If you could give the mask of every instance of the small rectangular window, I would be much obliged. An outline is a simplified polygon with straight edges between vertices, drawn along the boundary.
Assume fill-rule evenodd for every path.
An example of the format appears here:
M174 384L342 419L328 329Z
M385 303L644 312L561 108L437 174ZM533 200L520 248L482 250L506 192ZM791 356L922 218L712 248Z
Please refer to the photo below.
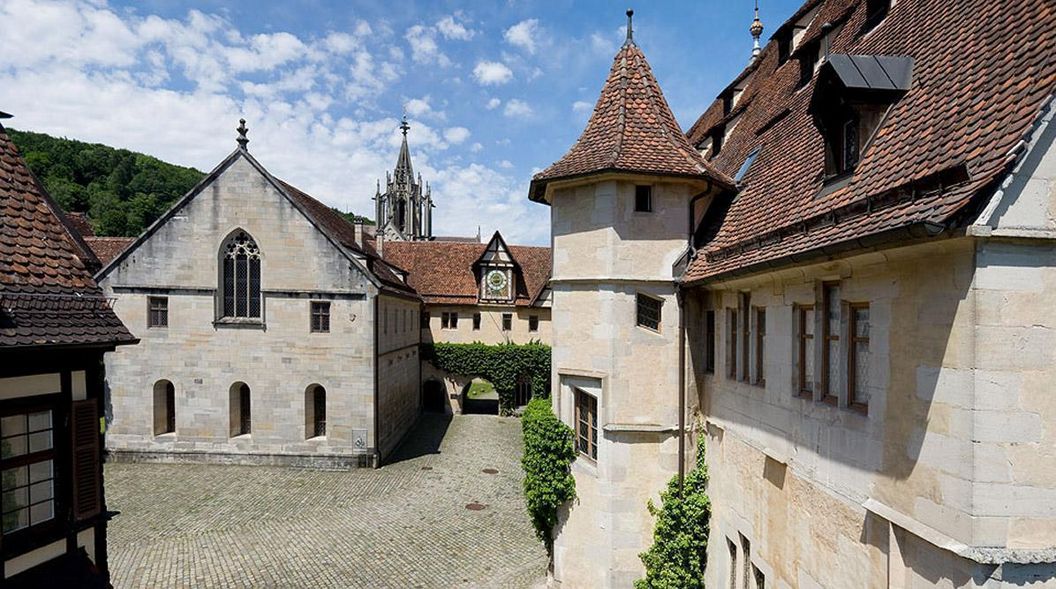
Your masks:
M715 314L715 310L705 310L705 371L712 374L715 372L716 356L716 345Z
M755 370L754 381L756 385L765 386L765 353L766 317L766 309L763 307L755 307Z
M638 326L644 327L658 332L660 326L663 301L660 299L640 293L639 292L636 296L637 317L636 320Z
M593 460L597 460L597 398L580 390L575 388L575 406L576 440L577 452Z
M448 329L450 326L450 314L446 312L442 312L441 319L441 325L442 329Z
M537 332L539 327L539 317L535 315L531 315L529 318L529 332Z
M813 399L814 381L814 333L815 327L814 306L796 306L798 338L797 336L797 395Z
M822 375L823 379L822 394L822 400L834 404L838 402L841 378L839 349L840 345L841 313L840 287L838 283L823 283L822 290L823 315L822 320Z
M148 328L163 328L168 326L168 301L167 297L153 297L148 297Z
M56 474L54 445L55 441L53 413L51 409L40 408L23 413L0 417L3 452L1 458L3 502L2 509L2 528L0 532L4 536L53 520L55 516Z
M481 313L477 312L473 314L473 331L479 331L481 327Z
M311 302L310 315L311 315L310 330L313 333L326 333L330 331L330 302Z
M647 185L637 185L635 192L635 212L651 212L653 211L651 186Z
M739 338L741 346L740 352L742 353L740 365L741 371L739 374L740 380L746 382L750 381L750 350L751 346L750 329L751 314L750 293L742 293L740 315L741 319L740 328L741 332Z
M502 313L502 327L503 331L507 331L507 332L512 330L512 314L508 313Z
M848 363L848 402L850 407L867 412L869 400L868 377L870 351L869 347L870 335L870 310L868 304L851 304L849 317L850 323L848 332L850 339L848 348L850 355Z

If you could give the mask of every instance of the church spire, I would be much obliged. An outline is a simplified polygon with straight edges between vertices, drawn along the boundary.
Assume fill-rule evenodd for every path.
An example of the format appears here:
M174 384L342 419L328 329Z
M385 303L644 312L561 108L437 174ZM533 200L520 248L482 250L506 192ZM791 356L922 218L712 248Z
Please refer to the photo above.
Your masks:
M413 167L411 163L407 136L410 127L405 114L399 127L403 135L402 143L394 174L396 182L403 181L407 183L414 182Z

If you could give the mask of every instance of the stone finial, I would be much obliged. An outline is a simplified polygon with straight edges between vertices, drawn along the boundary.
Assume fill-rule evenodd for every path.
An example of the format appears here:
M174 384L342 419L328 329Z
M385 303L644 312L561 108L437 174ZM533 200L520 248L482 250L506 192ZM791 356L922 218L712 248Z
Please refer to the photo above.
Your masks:
M244 118L240 120L240 124L236 131L240 134L236 140L238 144L240 149L246 150L249 141L247 135L249 129L246 126L246 122Z
M634 10L629 8L626 12L627 20L626 35L625 46L630 45L634 45L633 34L633 18Z
M401 130L404 136L406 136L410 127L410 126L407 120L406 114L404 114L402 118L401 123L399 127Z

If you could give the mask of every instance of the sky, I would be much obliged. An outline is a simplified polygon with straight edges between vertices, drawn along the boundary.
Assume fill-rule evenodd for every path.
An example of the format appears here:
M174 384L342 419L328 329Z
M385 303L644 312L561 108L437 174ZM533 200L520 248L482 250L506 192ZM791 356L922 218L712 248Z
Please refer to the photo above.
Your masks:
M272 173L334 207L373 217L376 182L395 166L400 140L399 119L407 114L413 165L433 189L435 234L488 236L497 228L510 243L549 244L549 208L527 200L530 177L561 157L581 133L626 32L625 2L557 0L459 1L455 0L257 1L1 0L0 7L0 110L15 115L4 125L144 152L170 162L209 171L234 149L239 117L248 120L250 152ZM682 129L687 129L749 61L753 0L652 1L635 6L634 32ZM765 39L799 7L799 0L760 0Z

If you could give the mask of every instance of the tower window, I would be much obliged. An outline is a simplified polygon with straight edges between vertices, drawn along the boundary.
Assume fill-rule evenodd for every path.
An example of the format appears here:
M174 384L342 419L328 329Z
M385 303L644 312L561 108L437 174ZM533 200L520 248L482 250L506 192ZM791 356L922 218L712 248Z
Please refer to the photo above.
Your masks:
M652 212L652 187L648 185L639 185L635 187L635 212Z
M597 398L579 389L575 389L575 406L576 440L577 451L592 460L597 460Z
M636 320L637 325L655 331L659 331L663 300L639 293L636 296L637 315Z

